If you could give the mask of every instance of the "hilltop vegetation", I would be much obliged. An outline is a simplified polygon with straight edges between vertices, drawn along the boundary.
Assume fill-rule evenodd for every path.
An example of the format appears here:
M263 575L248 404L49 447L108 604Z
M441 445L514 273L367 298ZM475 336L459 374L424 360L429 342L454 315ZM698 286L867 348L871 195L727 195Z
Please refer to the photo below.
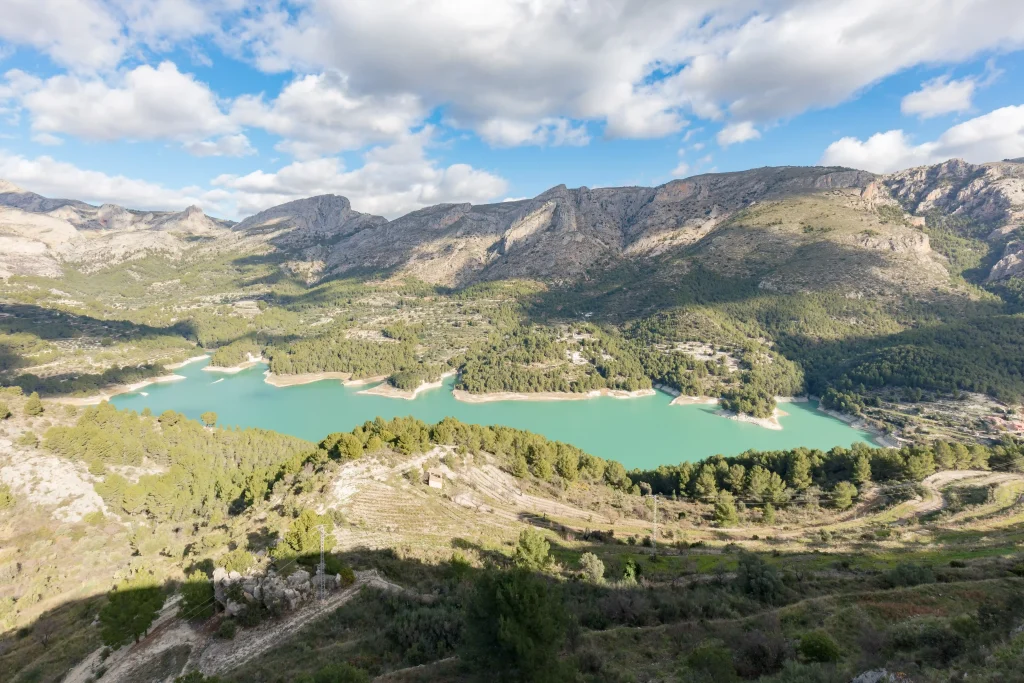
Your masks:
M935 682L966 673L972 680L1001 681L1021 665L1018 627L1024 620L1019 544L1024 484L1024 444L1009 439L991 446L940 443L893 449L867 447L747 453L637 472L523 430L463 424L450 418L432 425L413 419L375 420L312 444L260 430L212 429L169 412L157 417L100 406L70 413L44 400L42 414L27 416L28 398L10 392L7 437L51 420L40 448L16 445L17 460L56 458L92 481L107 510L59 525L23 483L11 488L0 519L9 556L0 556L0 569L11 577L0 598L6 630L0 668L12 680L55 680L91 652L98 653L82 671L116 681L180 676L187 665L229 681L333 680L487 680L498 667L514 681L627 681L634 677L683 680L842 681L879 666ZM330 609L318 611L317 603L277 612L234 593L248 610L227 612L210 581L215 566L257 577L272 569L285 577L319 561L319 525L326 527L330 575L356 571L354 592L333 590ZM445 471L442 492L425 485L424 470ZM364 577L372 569L404 590L384 588ZM168 623L153 629L162 604ZM178 607L165 600L179 592L185 597Z

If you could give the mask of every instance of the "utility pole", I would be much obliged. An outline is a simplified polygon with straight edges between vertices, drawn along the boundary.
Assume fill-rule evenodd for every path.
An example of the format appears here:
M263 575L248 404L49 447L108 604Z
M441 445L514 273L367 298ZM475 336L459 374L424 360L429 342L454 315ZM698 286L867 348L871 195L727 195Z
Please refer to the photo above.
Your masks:
M657 504L658 496L652 492L649 496L653 499L653 521L652 540L654 553L656 552L657 546L657 533L658 525Z
M652 493L654 500L653 537L653 542L654 550L656 553L658 537L657 539L658 521L657 502L658 498L657 495Z
M320 560L318 568L318 581L317 586L318 600L323 601L326 596L325 556L325 525L318 525L318 529L320 533Z

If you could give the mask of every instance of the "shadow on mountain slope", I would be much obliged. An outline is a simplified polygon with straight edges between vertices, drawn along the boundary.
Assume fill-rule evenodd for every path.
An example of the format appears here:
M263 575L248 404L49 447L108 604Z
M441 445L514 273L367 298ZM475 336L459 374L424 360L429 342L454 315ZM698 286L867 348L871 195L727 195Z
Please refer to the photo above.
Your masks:
M553 631L558 665L573 673L552 680L627 681L629 671L648 677L681 676L683 681L705 680L707 648L723 673L713 680L792 680L772 678L780 671L831 674L806 680L849 680L850 673L885 666L911 674L977 667L978 657L1002 646L1024 614L1024 601L1019 600L1024 581L1008 572L1013 563L998 559L955 563L953 568L932 566L918 583L894 583L889 574L844 568L840 553L831 564L808 565L811 555L750 554L724 549L662 547L659 551L613 541L569 548L553 543L550 554L565 568L576 567L585 552L602 560L581 566L579 579L559 580L546 571L532 571L547 598L530 619L551 615L564 625ZM178 630L174 620L156 626L128 654L128 663L114 656L111 680L162 681L179 674L185 663L209 646L238 662L237 668L219 674L225 681L284 682L344 662L389 680L489 680L490 670L452 660L466 646L465 610L478 599L487 572L513 568L507 555L484 551L492 570L472 567L461 556L481 549L472 542L455 540L452 561L431 565L390 550L359 549L331 554L333 559L359 571L372 570L405 589L397 593L364 588L362 594L282 637L254 641L246 634L274 630L278 618L263 613L240 627L234 643L216 637L225 613L194 621L186 632ZM107 598L98 596L52 608L30 625L0 635L0 675L8 681L58 681L73 666L99 647L101 626L94 621ZM826 634L834 654L815 661L803 644L809 633ZM997 681L1002 669L993 666L982 680ZM909 553L905 559L929 564L928 556ZM311 554L299 561L312 568L320 557ZM700 573L710 558L718 569ZM437 677L417 678L440 666ZM178 586L168 583L163 590L170 595ZM604 574L596 584L592 571Z

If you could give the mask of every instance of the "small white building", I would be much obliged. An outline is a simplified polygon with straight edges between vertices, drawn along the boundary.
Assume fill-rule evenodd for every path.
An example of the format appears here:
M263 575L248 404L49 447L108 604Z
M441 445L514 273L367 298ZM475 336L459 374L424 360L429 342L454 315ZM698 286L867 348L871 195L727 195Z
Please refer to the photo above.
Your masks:
M442 470L438 468L432 468L427 471L428 485L433 488L442 489L443 485L444 475Z

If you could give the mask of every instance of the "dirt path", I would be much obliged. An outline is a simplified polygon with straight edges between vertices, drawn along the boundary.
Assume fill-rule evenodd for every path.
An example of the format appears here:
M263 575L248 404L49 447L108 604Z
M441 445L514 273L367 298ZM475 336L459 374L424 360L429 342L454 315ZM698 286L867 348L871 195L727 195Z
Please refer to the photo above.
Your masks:
M280 620L269 621L254 629L241 629L234 639L229 641L208 639L197 659L195 653L200 648L195 648L186 669L197 668L206 675L218 674L233 670L293 636L307 624L334 611L351 600L366 586L388 591L404 591L402 587L387 581L375 571L357 573L357 580L351 587L332 596L322 602L314 602L302 609L297 610Z
M927 494L924 498L918 501L912 501L910 507L915 515L919 516L944 509L948 505L940 490L954 483L963 482L979 486L994 484L1000 484L1024 479L1022 475L1010 473L997 473L981 470L948 470L936 473L924 479L921 483Z
M365 586L388 591L401 591L405 589L386 580L374 570L356 573L356 582L345 590L332 594L323 602L312 602L278 620L269 620L260 626L252 629L241 629L233 640L217 639L201 625L197 626L177 618L177 598L173 599L163 608L148 635L138 643L115 650L105 661L101 660L102 647L95 651L71 670L64 679L64 683L86 683L94 679L96 672L102 665L106 670L101 679L106 683L133 683L142 670L159 660L161 655L176 647L187 646L191 650L187 661L182 670L169 676L168 682L185 671L197 669L206 675L220 674L236 668L292 637L305 625L339 608L358 595Z

